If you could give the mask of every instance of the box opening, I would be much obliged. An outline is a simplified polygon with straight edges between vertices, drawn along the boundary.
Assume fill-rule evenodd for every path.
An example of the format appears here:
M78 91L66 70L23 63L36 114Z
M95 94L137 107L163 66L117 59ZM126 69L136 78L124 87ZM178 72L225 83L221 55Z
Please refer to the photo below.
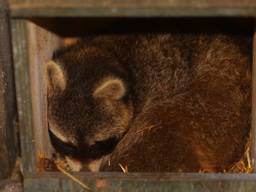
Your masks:
M39 171L54 171L54 169L48 160L52 160L52 154L55 153L50 143L48 134L46 82L44 77L45 63L50 60L54 51L58 48L72 44L78 39L87 36L91 36L105 34L123 34L138 33L142 34L149 33L155 33L155 34L172 32L183 33L193 33L197 34L202 32L211 33L222 32L226 34L247 34L253 37L254 27L254 23L252 18L32 18L27 21L27 37L29 53L28 58L29 62L32 99L33 123L33 135L36 152L37 166ZM251 141L248 141L248 145L245 150L245 155L233 170L233 172L250 172L249 167L252 161L250 149Z

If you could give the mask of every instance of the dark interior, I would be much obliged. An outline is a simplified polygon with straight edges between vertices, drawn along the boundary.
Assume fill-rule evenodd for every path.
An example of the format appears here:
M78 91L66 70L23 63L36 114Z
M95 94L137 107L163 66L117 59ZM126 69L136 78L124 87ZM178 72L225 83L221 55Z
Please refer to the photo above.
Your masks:
M162 32L163 33L179 31L178 32L184 31L197 32L207 32L212 33L220 31L224 32L241 33L253 33L253 18L35 18L37 19L32 18L31 21L35 22L38 25L63 37L69 37L89 35L95 34L112 33L158 33Z

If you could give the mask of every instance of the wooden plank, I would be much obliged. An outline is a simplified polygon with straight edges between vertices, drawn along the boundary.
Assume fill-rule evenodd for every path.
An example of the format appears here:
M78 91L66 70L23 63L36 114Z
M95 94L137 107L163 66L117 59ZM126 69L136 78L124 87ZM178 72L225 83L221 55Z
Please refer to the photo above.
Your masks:
M151 0L121 0L123 1L115 0L59 0L10 0L10 3L13 17L47 17L52 16L57 17L68 16L70 17L75 16L106 17L110 16L121 17L132 17L173 16L247 16L256 16L256 0L199 0L195 1L191 0L157 0L159 1Z
M14 69L15 74L16 94L18 111L19 121L20 144L22 160L22 166L24 172L30 171L36 171L35 145L35 141L33 137L34 134L32 118L32 104L29 74L28 50L27 31L27 22L24 20L12 20L12 45L13 49Z
M58 36L35 24L27 20L12 20L13 49L15 73L17 98L19 118L20 134L21 151L23 170L25 172L33 172L37 171L39 156L43 155L49 158L52 152L48 134L46 90L44 71L44 65L52 56L53 51L63 43Z
M13 79L13 75L11 55L10 37L9 18L9 14L7 5L5 1L0 1L0 180L4 179L4 178L8 177L14 165L16 157L16 148L15 129L14 131L15 125L15 118L16 114L15 101L15 95Z
M52 153L49 138L48 132L47 109L46 83L45 74L44 76L45 69L44 69L46 62L50 60L52 56L53 51L57 49L61 44L61 39L56 35L37 25L33 23L28 21L27 24L27 41L29 42L27 46L28 48L28 55L30 78L31 91L32 95L31 97L32 101L33 127L34 133L33 137L35 141L35 154L37 158L39 155L43 155L49 159Z
M130 173L126 174L118 173L100 173L96 174L88 173L79 173L75 175L92 189L92 191L123 191L121 192L135 191L139 192L144 191L154 192L159 191L183 191L181 192L217 191L234 192L232 191L251 192L255 191L256 183L256 174L247 175L249 174L213 174L179 173L160 173L156 174L144 173ZM54 191L71 191L73 192L84 191L80 186L60 173L43 173L39 174L27 174L24 183L25 192L35 191L39 192Z
M256 21L255 24L253 38L253 49L252 51L253 55L252 72L252 154L254 165L254 172L256 172L256 162L255 164L256 156Z

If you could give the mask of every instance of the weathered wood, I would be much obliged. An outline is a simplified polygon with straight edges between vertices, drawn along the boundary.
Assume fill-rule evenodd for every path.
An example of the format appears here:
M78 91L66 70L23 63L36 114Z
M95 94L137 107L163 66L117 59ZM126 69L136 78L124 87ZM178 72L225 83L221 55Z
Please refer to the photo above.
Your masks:
M17 99L18 104L19 120L20 133L21 149L22 163L24 171L34 172L37 170L39 157L43 155L49 157L51 153L51 148L48 136L47 109L45 80L44 73L44 65L51 57L53 52L61 43L60 38L48 31L26 20L13 20L12 25L13 47L15 74Z
M1 181L0 184L0 192L23 192L23 189L21 181L20 183L19 181L6 179L6 180Z
M56 35L37 25L33 23L28 21L27 24L27 28L28 52L28 58L30 77L31 92L33 121L33 125L35 145L35 156L39 158L40 154L50 158L51 152L51 145L49 139L48 131L47 110L46 84L44 69L46 62L50 60L52 56L53 51L59 47L61 43L61 39Z
M256 175L254 174L249 175L245 174L195 174L182 174L162 173L154 174L132 173L125 174L119 173L101 173L99 174L83 173L74 174L92 189L92 191L120 191L124 192L133 191L150 191L154 192L159 191L180 191L184 192L217 191L234 192L232 191L245 192L251 192L255 191L256 183ZM73 192L84 191L80 186L63 175L56 173L44 173L40 174L32 174L26 175L26 178L24 182L24 187L26 192L35 191L39 192L54 191L69 191Z
M253 54L252 71L252 117L252 137L252 154L254 165L254 172L256 172L256 161L255 163L256 157L256 21L255 24L253 38L253 48L252 52Z
M15 95L13 79L13 75L11 55L10 37L9 18L9 14L7 5L7 1L0 0L0 180L6 178L10 173L14 165L16 157L16 150L15 125L16 108L15 107Z
M16 92L17 103L19 120L20 146L21 150L22 164L24 172L29 171L36 171L35 143L34 136L33 138L34 133L32 117L32 104L29 73L28 51L27 30L27 22L24 20L12 20L12 36L14 67L15 76Z
M10 0L13 17L31 17L66 16L102 16L106 17L111 16L118 16L122 17L131 16L141 17L162 16L256 16L256 0L199 0L195 1L191 0L157 0L159 1L151 0L124 0L120 1L116 0L76 0L78 1L69 0Z

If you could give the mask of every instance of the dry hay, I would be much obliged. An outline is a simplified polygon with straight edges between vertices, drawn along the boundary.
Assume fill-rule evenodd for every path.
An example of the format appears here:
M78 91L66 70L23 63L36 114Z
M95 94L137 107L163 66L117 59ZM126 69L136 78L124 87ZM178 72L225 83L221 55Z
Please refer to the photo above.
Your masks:
M227 172L232 173L252 173L253 171L254 160L251 156L252 140L251 134L248 139L248 141L245 147L245 152L241 159L232 166Z
M244 154L240 160L232 165L229 169L225 170L223 170L223 173L252 173L253 171L254 160L251 156L252 139L250 134L248 141L245 147ZM68 168L66 160L59 155L55 154L56 156L52 159L48 159L43 153L39 154L39 162L38 171L60 171L64 174L68 176L67 170L68 171L70 171L69 166ZM119 164L119 166L123 173L128 173L128 165L122 166L124 165ZM202 170L200 170L199 173L205 173L208 171ZM147 128L149 129L153 128L151 126Z
M128 166L127 165L123 166L123 165L119 163L120 164L118 164L121 169L123 172L124 173L128 173Z
M69 168L65 159L64 159L59 155L57 154L53 159L49 159L42 153L40 153L39 156L39 162L38 171L59 171L70 179L78 184L84 189L90 191L91 189L83 182L79 179L74 176L70 173L69 172Z

